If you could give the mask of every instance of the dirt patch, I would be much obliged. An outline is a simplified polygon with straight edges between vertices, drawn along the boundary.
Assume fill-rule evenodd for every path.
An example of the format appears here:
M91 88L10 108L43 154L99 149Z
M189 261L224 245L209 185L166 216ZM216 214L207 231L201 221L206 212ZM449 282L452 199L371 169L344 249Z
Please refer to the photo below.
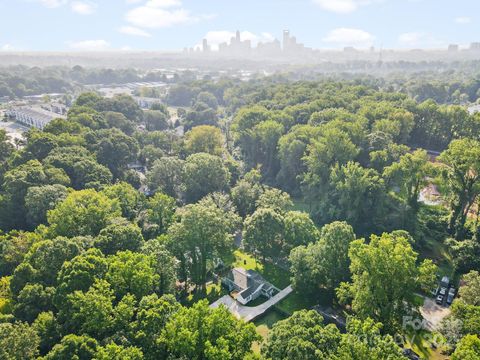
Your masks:
M422 315L426 321L426 326L428 330L432 331L437 330L439 325L444 318L450 315L451 311L450 308L446 307L436 304L434 299L429 298L425 298L424 305L419 309Z

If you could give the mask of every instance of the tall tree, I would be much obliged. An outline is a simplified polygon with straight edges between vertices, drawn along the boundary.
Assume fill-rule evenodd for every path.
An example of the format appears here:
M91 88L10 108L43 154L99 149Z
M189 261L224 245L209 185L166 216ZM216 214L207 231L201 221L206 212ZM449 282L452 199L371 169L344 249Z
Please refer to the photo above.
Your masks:
M227 190L231 174L225 166L221 158L216 156L204 153L198 153L189 156L186 160L185 165L185 174L186 198L188 202L195 202L212 192Z
M192 128L185 136L185 148L186 152L190 155L196 153L208 153L212 155L221 156L223 151L224 139L220 129L216 127L207 125L203 125Z
M435 281L436 268L429 260L417 265L418 254L414 252L407 238L403 236L396 236L385 233L381 236L372 235L368 244L362 239L353 241L350 246L349 254L352 277L351 283L342 283L336 294L341 302L345 303L352 298L352 308L362 319L369 317L384 324L387 332L395 330L401 322L402 316L411 309L414 303L414 292L420 288L431 288Z
M47 216L52 232L58 236L65 236L69 237L90 235L94 236L98 235L101 230L107 226L110 220L121 215L119 201L110 199L106 196L91 189L78 191L72 193L54 209L49 211Z
M430 163L427 152L423 150L416 150L415 152L406 154L400 157L400 161L396 162L384 169L384 176L390 188L395 187L400 189L398 193L401 198L407 206L407 216L413 218L413 225L419 210L419 205L418 201L420 192L428 183L427 177L432 175L433 167Z
M344 222L335 222L324 226L321 230L318 241L305 246L301 246L294 248L290 254L290 258L292 277L292 281L295 287L310 292L314 293L321 287L331 291L340 284L340 282L348 280L349 274L349 266L348 251L350 243L355 239L355 235L351 226Z
M258 208L252 215L247 217L244 222L243 238L246 246L252 250L255 255L260 254L264 259L268 256L279 256L284 245L284 219L282 215L270 208Z
M34 360L38 354L38 348L40 340L34 329L27 324L19 322L15 324L5 323L0 324L0 358L7 360L15 360L19 359L26 360Z
M458 344L456 349L452 356L452 360L475 360L480 358L480 338L476 335L466 335Z
M241 360L251 353L252 342L260 340L253 324L248 324L233 317L231 313L224 307L213 309L209 307L207 301L203 300L188 308L182 308L170 318L159 342L165 346L169 355L173 358L188 358L194 360L212 360L216 359Z
M207 276L207 264L226 251L230 251L233 245L233 232L238 221L238 215L231 211L226 211L218 206L211 198L206 198L196 204L188 205L179 211L180 222L172 224L168 232L170 243L170 247L173 253L178 254L180 258L189 263L191 277L194 283L203 289L205 285Z
M445 187L451 211L449 222L449 231L458 239L463 239L465 232L464 226L469 212L477 198L480 191L480 142L469 139L459 139L451 142L448 148L439 156L438 160L444 165L442 171L443 186Z

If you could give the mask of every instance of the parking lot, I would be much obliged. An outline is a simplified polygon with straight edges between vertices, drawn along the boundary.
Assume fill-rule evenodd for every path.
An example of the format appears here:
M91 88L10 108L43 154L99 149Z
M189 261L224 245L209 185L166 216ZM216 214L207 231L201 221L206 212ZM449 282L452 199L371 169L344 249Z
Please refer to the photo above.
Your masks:
M23 139L23 133L29 130L28 129L28 128L24 126L17 123L11 122L6 122L0 121L0 129L1 129L5 130L7 134L10 138L11 143L14 144L14 140L17 139Z

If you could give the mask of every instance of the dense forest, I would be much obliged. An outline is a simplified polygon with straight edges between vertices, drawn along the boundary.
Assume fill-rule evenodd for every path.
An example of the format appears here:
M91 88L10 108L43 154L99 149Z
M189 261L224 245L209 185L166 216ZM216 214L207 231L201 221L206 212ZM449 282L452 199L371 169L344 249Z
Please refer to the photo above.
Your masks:
M404 317L416 314L419 294L429 294L448 262L455 278L463 277L464 285L439 333L446 343L443 350L454 360L480 358L480 233L478 198L480 191L480 113L470 114L462 104L478 100L480 84L478 76L465 80L457 73L427 81L428 75L406 79L388 78L293 80L288 74L243 82L233 79L181 81L171 87L167 97L143 112L129 95L106 98L90 91L77 97L66 118L51 121L44 130L28 130L24 146L14 147L0 129L0 359L406 359L396 335L414 331L404 326ZM216 292L212 287L218 267L229 267L237 247L265 266L277 265L302 302L286 318L277 322L264 340L253 325L237 319L224 307L208 307ZM22 75L0 72L0 96L21 96L39 91L65 91L77 83L138 81L137 72L89 71L76 67L68 71L32 69ZM324 296L348 317L345 330L328 323L312 307ZM433 206L419 200L422 190L431 185L437 187L442 200ZM186 130L184 135L174 129L180 124Z

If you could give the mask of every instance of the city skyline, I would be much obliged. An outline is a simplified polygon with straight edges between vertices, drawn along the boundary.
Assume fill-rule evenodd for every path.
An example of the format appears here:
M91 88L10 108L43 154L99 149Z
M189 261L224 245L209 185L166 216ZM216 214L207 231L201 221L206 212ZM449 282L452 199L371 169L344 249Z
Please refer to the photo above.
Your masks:
M454 3L444 0L300 0L295 2L283 0L265 0L260 3L250 0L239 2L230 1L206 0L201 2L190 0L103 0L22 0L16 1L0 0L0 51L90 51L123 50L178 51L185 47L189 48L201 46L205 38L215 51L223 44L228 43L236 29L240 29L242 39L250 41L252 47L256 47L258 43L270 43L276 39L282 41L282 30L289 28L306 47L317 49L341 49L345 47L368 48L372 46L395 49L427 48L444 49L450 44L458 44L464 48L476 41L480 4L474 0L461 0ZM18 26L20 19L36 28L32 33L32 27Z

